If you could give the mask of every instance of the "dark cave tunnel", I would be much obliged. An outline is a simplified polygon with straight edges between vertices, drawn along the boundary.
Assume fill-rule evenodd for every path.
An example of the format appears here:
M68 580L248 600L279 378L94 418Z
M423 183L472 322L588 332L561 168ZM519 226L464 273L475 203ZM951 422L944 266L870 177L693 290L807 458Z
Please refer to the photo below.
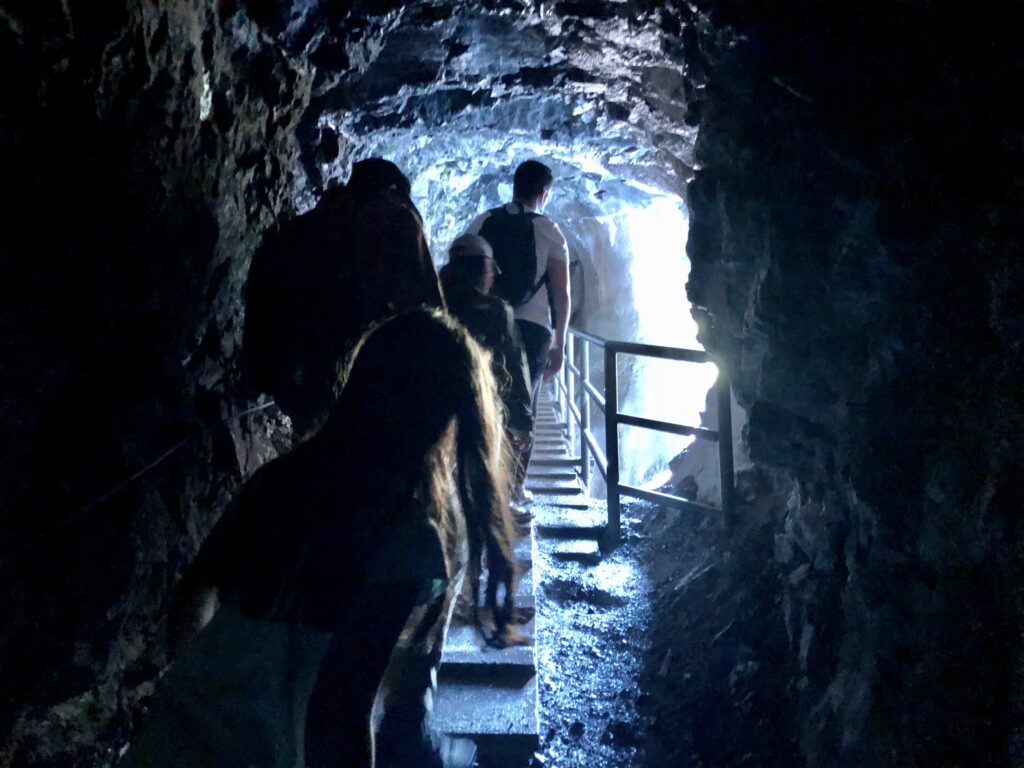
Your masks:
M541 720L539 753L555 766L1024 766L1020 500L1024 262L1021 258L1022 128L1013 106L1022 86L1022 8L999 0L976 8L929 1L753 4L732 0L389 2L179 0L165 3L8 0L0 4L0 55L5 87L0 109L1 410L6 441L0 488L0 766L116 766L169 661L164 623L173 586L248 476L292 447L286 423L241 377L245 282L253 255L276 226L308 209L362 157L388 156L411 177L436 263L468 215L505 197L508 170L527 155L545 158L559 177L549 214L563 225L586 293L572 322L605 336L702 345L727 368L743 425L737 453L738 524L726 530L643 506L626 554L639 559L652 582L650 631L629 641L643 650L631 680L636 721L581 735L574 718ZM654 211L636 231L677 220L673 259L650 265L649 293L638 288L629 212ZM649 397L678 404L671 381ZM612 579L620 560L597 566Z

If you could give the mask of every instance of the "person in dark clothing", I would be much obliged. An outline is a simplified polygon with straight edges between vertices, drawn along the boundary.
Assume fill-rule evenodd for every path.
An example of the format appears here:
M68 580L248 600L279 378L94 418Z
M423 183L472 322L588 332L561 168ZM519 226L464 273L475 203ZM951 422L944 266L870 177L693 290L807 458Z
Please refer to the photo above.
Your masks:
M490 294L497 269L490 245L476 234L464 234L453 242L449 254L449 262L440 269L441 286L449 310L492 355L492 366L505 409L505 426L514 460L513 488L521 485L526 473L529 445L529 433L532 426L532 392L525 352L508 302Z
M506 431L515 460L513 486L520 487L525 476L529 435L532 425L532 387L524 349L509 303L491 294L496 268L489 243L478 235L465 234L453 241L449 251L449 261L439 273L448 309L492 355L492 367L504 406Z
M513 569L506 469L501 462L501 420L486 354L458 323L438 311L422 309L391 319L369 333L358 345L338 399L324 428L294 451L260 469L212 532L177 590L176 622L199 630L203 620L193 607L220 602L211 620L172 665L123 763L127 767L400 768L441 766L436 748L424 734L425 702L465 563L486 554L489 572L488 599L500 632L511 631L511 608L496 605L497 581L512 595ZM369 725L375 700L384 717L375 730Z
M309 436L323 422L335 398L339 371L347 353L370 324L395 313L421 306L443 307L436 274L424 237L421 217L409 197L410 182L394 164L378 157L355 163L348 184L327 191L313 211L293 219L268 238L254 257L245 294L247 303L242 352L243 371L253 387L274 397L280 409L290 416L298 436Z
M481 213L467 228L468 233L480 235L491 244L496 262L502 271L502 279L496 283L495 293L511 303L525 349L533 388L530 442L532 449L532 427L536 411L536 400L542 378L550 378L562 368L570 310L569 261L567 241L557 225L541 213L553 184L553 174L547 166L535 160L527 160L518 166L514 174L512 203ZM521 504L530 502L530 495L520 483L515 490L513 500Z

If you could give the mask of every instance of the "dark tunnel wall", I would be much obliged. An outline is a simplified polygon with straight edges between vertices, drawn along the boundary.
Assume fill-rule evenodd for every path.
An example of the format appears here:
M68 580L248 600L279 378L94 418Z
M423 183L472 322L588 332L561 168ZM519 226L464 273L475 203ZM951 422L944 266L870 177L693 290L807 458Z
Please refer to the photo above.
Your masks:
M358 136L341 136L319 123L323 114L367 114L368 122L402 127L400 86L413 84L417 118L441 125L458 113L522 119L518 104L542 97L554 126L540 126L540 138L627 129L648 138L674 176L692 173L689 296L698 309L705 345L732 362L738 399L751 415L746 438L771 501L741 509L741 526L721 544L736 583L758 576L772 587L754 611L767 625L737 620L728 641L758 652L767 633L784 633L789 646L761 684L781 711L792 711L791 737L809 765L1009 765L1021 760L1020 552L1017 512L1021 496L1021 127L1011 106L1021 90L1020 9L1009 3L971 11L931 2L895 2L878 11L846 3L555 3L538 22L524 2L481 2L472 40L440 35L446 52L426 68L375 73L369 94L347 83L401 26L459 25L460 4L357 3L103 2L51 1L0 6L0 61L6 85L0 105L0 258L2 280L0 402L5 441L0 488L0 765L111 765L167 657L159 627L170 586L246 474L288 445L288 429L270 410L228 419L263 402L238 377L242 290L251 253L275 218L311 201L323 180L357 150ZM530 24L529 66L500 65L492 80L453 64L469 46L487 47L488 16ZM726 731L765 728L738 707L722 714ZM661 70L646 66L633 41L652 41Z
M750 412L746 435L753 460L777 473L780 503L758 536L774 536L774 563L790 647L791 678L783 688L797 707L799 747L810 765L1017 765L1020 758L1020 583L1021 341L1021 127L1009 104L1021 88L1020 7L996 4L974 15L941 3L893 3L877 13L852 4L787 3L787 12L739 3L702 3L708 22L697 46L709 66L697 150L699 169L690 187L692 274L687 293L701 310L704 341L732 362L738 399Z
M296 125L310 90L309 67L268 44L256 26L242 16L220 23L210 2L168 4L31 2L0 11L0 56L5 85L0 114L2 301L0 313L4 351L0 373L4 434L0 547L0 670L0 730L13 764L103 764L122 742L137 700L151 691L156 672L166 663L158 629L170 585L227 502L241 477L272 454L283 437L263 412L221 424L222 418L257 404L255 393L241 392L234 369L240 334L240 298L251 250L296 187Z

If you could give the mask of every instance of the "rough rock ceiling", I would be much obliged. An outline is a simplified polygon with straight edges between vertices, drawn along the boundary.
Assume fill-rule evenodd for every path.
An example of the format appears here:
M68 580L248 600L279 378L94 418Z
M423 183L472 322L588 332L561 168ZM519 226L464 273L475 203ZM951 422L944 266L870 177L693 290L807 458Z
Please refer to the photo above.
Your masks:
M602 166L612 175L642 180L659 188L680 192L692 168L697 116L688 106L693 87L684 79L680 47L667 47L660 11L648 12L629 2L532 4L511 2L498 4L420 3L390 9L378 7L327 18L325 8L308 0L299 0L276 22L281 43L318 66L307 126L317 134L316 150L307 159L307 170L316 184L326 177L343 176L352 158L404 144L433 158L508 154L520 147L556 158Z

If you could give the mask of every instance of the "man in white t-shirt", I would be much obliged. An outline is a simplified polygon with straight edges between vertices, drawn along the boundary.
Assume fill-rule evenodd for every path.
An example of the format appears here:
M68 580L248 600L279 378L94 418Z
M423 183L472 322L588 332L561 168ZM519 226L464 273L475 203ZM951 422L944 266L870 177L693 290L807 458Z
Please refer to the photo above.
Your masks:
M513 181L513 199L511 203L482 213L468 226L467 233L482 235L491 244L496 262L501 271L495 282L493 293L511 304L527 356L533 389L533 415L536 415L536 399L541 380L550 378L561 369L570 310L569 259L566 239L555 223L540 213L549 195L554 179L550 168L535 160L527 160L517 167ZM529 495L521 485L530 452L527 448L514 493L514 500L520 504L529 501ZM532 428L529 440L532 448Z

